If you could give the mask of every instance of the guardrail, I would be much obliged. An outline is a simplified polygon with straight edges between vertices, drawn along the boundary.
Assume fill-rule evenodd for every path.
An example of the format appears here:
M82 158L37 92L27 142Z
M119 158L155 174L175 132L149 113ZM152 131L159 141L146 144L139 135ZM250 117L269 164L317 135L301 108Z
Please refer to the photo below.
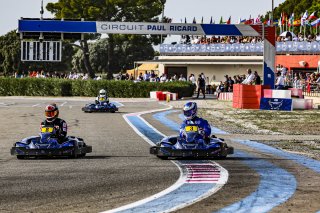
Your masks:
M176 45L170 44L160 44L160 54L163 55L230 55L262 55L264 47L263 48L263 43L248 43L240 44L235 44L174 44ZM315 54L320 53L320 42L276 42L276 50L278 54L284 54L288 53L295 54Z

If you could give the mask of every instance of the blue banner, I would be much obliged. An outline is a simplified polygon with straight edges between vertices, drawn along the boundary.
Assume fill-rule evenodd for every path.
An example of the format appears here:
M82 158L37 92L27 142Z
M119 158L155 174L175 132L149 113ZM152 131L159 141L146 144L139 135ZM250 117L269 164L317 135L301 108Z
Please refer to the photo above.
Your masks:
M288 111L292 111L292 99L288 99L270 98L261 98L260 105L260 109L263 110L275 110Z

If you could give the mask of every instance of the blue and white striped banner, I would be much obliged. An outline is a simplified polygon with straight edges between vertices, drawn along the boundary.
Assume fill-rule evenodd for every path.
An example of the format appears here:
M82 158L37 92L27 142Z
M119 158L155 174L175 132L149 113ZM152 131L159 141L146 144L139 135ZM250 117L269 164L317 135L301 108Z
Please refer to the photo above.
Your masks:
M261 36L251 25L230 25L208 24L161 23L126 22L106 22L84 21L68 21L46 20L19 20L18 32L44 32L67 33L95 33L118 34L148 34L185 35L185 34L192 35L222 35L245 36Z

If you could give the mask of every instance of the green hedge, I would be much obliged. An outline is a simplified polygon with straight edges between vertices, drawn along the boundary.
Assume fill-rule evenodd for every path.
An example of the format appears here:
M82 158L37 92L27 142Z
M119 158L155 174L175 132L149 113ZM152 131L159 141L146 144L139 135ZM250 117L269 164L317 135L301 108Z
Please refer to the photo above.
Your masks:
M0 78L0 96L96 96L99 90L103 88L107 90L110 97L120 97L124 98L139 97L149 97L149 91L168 91L178 93L178 97L190 97L193 93L193 86L187 82L169 82L165 83L145 82L140 82L136 83L128 81L90 80L85 81L81 80L53 79L23 78L25 79L4 78Z

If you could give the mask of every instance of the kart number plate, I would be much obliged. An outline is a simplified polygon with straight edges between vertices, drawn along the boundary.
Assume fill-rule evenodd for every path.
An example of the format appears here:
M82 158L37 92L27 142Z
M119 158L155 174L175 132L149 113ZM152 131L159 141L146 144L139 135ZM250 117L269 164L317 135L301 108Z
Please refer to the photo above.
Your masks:
M186 132L194 132L198 131L198 126L186 126L185 129Z
M99 98L99 101L105 101L105 98Z
M52 133L54 128L52 127L42 127L41 130L42 133Z

